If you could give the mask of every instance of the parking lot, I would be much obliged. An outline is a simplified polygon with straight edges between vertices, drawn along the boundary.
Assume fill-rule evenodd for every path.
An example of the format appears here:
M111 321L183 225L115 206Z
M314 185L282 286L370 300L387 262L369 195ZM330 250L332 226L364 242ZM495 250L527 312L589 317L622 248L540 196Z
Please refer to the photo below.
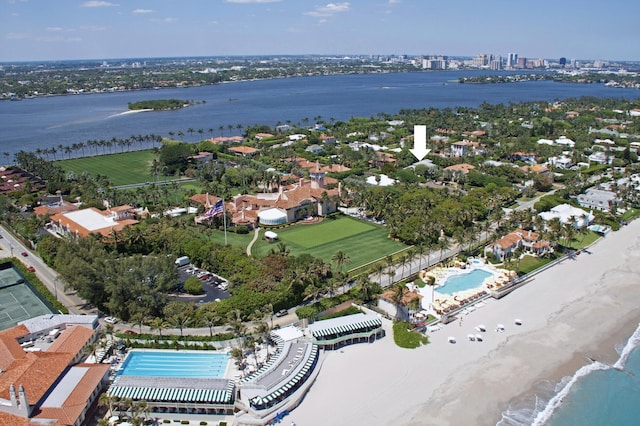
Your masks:
M211 302L216 300L222 300L230 297L230 294L227 290L227 282L224 278L220 277L213 273L198 268L191 264L178 267L178 271L180 282L183 283L191 276L196 276L202 281L204 293L203 295L190 295L180 288L178 292L171 297L173 300L192 301L199 303Z

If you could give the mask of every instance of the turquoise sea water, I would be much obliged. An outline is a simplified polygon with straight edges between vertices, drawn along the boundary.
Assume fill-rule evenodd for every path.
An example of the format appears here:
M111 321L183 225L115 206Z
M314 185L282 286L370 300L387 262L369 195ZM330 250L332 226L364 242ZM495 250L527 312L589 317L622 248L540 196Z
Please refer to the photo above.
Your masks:
M451 295L457 292L473 289L478 287L483 283L484 279L491 275L491 273L480 269L475 269L471 272L454 275L447 278L443 286L438 287L436 291L441 294Z
M568 377L556 385L546 381L539 384L534 401L524 401L512 404L503 414L502 420L498 422L498 426L514 426L518 425L551 426L623 426L640 424L640 325L620 352L620 359L613 365L608 365L598 362L594 362L581 368L572 377Z
M139 376L196 378L218 378L224 376L229 360L228 355L223 353L203 352L196 353L192 352L160 351L133 351L127 357L117 375Z

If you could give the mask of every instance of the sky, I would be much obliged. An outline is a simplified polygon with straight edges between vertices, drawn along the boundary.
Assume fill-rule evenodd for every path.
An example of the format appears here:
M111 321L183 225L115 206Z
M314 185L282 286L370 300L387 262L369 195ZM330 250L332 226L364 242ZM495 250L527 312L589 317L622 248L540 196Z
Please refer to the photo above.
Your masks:
M328 2L323 0L0 0L0 62L88 59L199 56L316 54L327 55L384 54L472 56L485 52L505 56L517 52L520 57L556 59L560 58L640 61L640 0L583 0L579 2L555 0L358 0Z

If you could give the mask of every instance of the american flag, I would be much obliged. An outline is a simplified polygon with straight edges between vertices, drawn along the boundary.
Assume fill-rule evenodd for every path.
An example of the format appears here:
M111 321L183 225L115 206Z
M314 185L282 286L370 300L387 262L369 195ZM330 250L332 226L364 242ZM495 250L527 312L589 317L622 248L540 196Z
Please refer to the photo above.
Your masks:
M223 201L224 200L220 200L217 202L212 206L210 208L204 215L204 218L211 218L221 214L224 212Z

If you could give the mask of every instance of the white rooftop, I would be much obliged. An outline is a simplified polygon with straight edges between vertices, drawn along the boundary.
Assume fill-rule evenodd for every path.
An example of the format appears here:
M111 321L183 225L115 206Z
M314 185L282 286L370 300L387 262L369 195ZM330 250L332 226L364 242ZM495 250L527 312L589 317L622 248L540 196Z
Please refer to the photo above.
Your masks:
M61 408L71 393L84 376L89 369L88 367L72 367L61 379L42 404L42 407Z
M70 219L84 228L90 231L94 231L114 225L116 222L112 217L104 215L93 209L84 209L73 212L65 213L64 216Z
M93 328L93 324L98 320L98 315L90 315L44 314L19 322L19 324L26 326L30 333L34 333L67 324L82 325Z
M285 327L271 332L279 337L285 342L293 340L300 338L304 336L301 330L294 326Z
M390 178L386 175L385 174L382 174L378 175L380 178L380 182L377 181L376 176L369 176L366 180L367 183L371 185L384 186L388 186L392 185L396 182L395 180Z

